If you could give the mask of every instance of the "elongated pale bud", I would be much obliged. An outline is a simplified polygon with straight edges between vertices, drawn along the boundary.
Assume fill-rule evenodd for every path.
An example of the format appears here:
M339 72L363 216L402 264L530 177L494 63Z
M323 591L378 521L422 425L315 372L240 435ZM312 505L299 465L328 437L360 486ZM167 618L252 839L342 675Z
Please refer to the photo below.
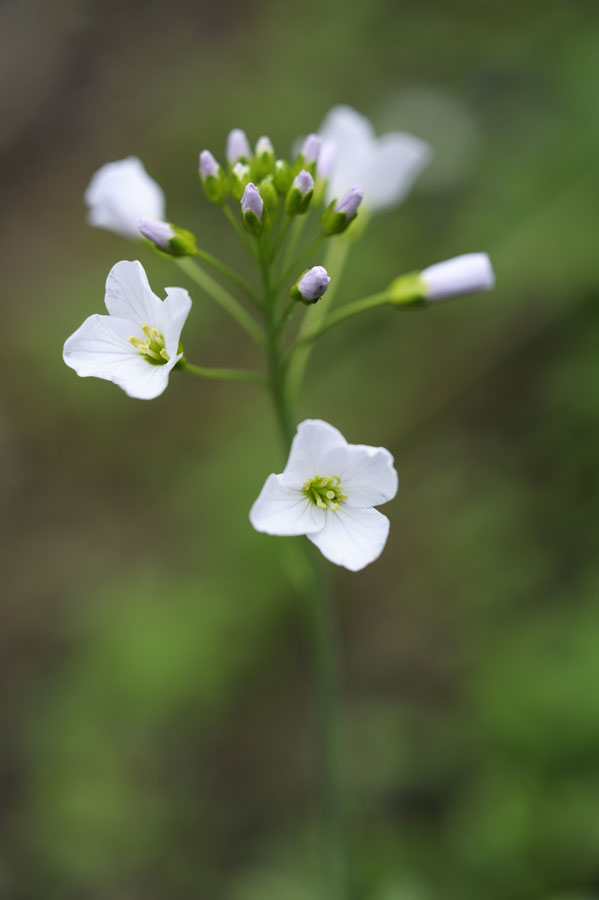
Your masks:
M244 191L251 179L251 175L250 166L241 162L237 162L233 167L230 175L231 191L232 195L237 202L241 201Z
M204 150L200 153L199 160L199 173L200 179L204 193L209 201L218 205L222 205L225 201L229 193L230 189L229 182L225 173L212 154L209 150Z
M432 302L442 301L449 298L492 289L495 283L495 276L489 256L485 253L468 253L433 265L423 270L421 276L426 292L426 299Z
M244 131L236 128L229 133L226 144L226 157L229 164L232 168L238 162L248 163L252 157L252 153L248 139Z
M486 253L469 253L433 265L420 272L408 273L394 280L388 288L390 302L399 307L440 301L480 291L492 289L495 283L495 277L489 257Z
M321 221L323 226L323 230L326 235L330 235L339 234L346 230L349 225L357 215L357 211L363 197L363 194L360 188L354 186L347 191L339 200L332 202L322 215Z
M306 304L312 304L317 302L324 294L328 288L331 280L326 269L322 266L318 265L306 270L291 289L290 293L292 298Z
M160 220L145 218L139 221L138 229L141 234L154 244L157 249L173 257L195 256L197 250L195 237L191 232Z
M288 192L285 203L285 210L289 215L304 214L308 209L313 195L314 187L314 180L311 174L307 170L302 169L295 178Z
M321 145L317 160L316 172L319 179L327 180L333 169L337 159L337 150L335 142L330 140L325 140Z
M268 136L261 136L256 143L255 154L252 165L252 171L254 178L258 180L263 178L274 171L275 161L275 155L272 143Z
M322 139L316 134L312 133L306 137L302 145L299 156L298 161L301 166L308 169L313 174L315 173L317 160L322 142Z
M246 229L253 235L258 236L264 231L266 211L264 208L263 200L256 185L251 182L246 187L241 202L241 207L242 221Z

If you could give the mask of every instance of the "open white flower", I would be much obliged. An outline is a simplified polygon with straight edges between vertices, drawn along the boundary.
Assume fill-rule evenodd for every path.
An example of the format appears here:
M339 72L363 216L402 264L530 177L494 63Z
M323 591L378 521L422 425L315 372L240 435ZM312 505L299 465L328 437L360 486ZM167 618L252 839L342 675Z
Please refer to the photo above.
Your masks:
M149 176L140 160L132 156L121 160L107 163L95 172L85 192L85 202L89 206L88 221L91 225L109 230L126 237L139 239L138 223L142 218L163 220L165 216L165 198L161 187Z
M416 178L432 157L432 150L427 143L410 134L402 132L391 132L377 137L369 120L349 106L340 105L332 108L325 118L319 131L328 154L335 159L329 177L326 196L329 202L338 198L354 185L359 185L364 194L364 207L373 212L394 207L403 200Z
M176 287L166 288L166 298L163 302L152 292L145 271L139 261L120 261L110 270L106 284L105 304L109 315L91 315L64 344L63 360L82 377L97 377L114 382L132 398L151 399L161 394L167 386L170 372L183 355L179 350L179 342L182 329L191 308L191 298L186 290Z
M338 430L324 421L308 419L301 423L293 440L288 461L283 474L270 474L250 512L250 522L256 530L274 535L306 535L320 550L327 559L352 571L358 571L376 559L384 549L389 529L389 519L372 507L390 501L397 492L397 475L391 454L383 448L349 444Z

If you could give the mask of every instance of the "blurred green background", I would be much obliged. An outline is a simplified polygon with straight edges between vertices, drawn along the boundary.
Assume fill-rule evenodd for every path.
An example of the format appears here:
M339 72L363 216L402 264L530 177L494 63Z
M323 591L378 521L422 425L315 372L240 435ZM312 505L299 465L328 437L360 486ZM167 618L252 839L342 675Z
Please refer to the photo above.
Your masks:
M588 900L596 895L599 772L597 579L593 561L597 392L596 217L597 30L590 2L432 0L227 4L26 0L0 5L0 69L4 370L0 419L1 484L4 501L0 627L0 897L7 900L188 900L321 900L317 776L310 648L304 604L287 575L291 542L253 533L246 515L266 476L281 463L267 400L251 387L207 383L175 374L165 395L150 403L132 401L110 383L78 378L61 361L62 342L88 314L103 311L103 282L112 263L144 251L84 223L83 189L103 162L136 153L167 192L169 217L195 231L202 246L243 268L234 236L202 195L196 177L197 151L209 146L222 160L227 130L243 126L253 140L267 132L284 155L296 137L316 128L331 105L347 102L369 116L379 132L400 127L432 142L436 157L402 208L375 218L351 259L337 303L377 290L398 274L473 249L491 253L497 273L496 291L415 314L382 311L351 321L323 338L313 355L300 415L329 419L352 441L385 445L395 454L400 482L387 549L379 562L359 574L332 571L343 649L342 688L348 711L352 860L358 897L364 900ZM188 284L195 302L184 337L190 359L204 365L255 365L254 351L205 296ZM185 279L170 263L142 256L155 291Z

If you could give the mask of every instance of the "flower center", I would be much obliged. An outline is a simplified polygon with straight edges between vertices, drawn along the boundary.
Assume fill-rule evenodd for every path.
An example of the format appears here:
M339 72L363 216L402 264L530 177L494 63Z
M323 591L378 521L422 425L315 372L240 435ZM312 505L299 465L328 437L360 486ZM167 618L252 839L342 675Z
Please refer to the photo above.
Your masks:
M171 359L165 349L164 336L155 328L150 326L144 322L141 326L142 330L146 336L144 340L132 336L127 339L138 352L147 359L148 362L155 365L163 365Z
M337 476L315 476L314 478L305 482L302 489L303 495L315 505L323 509L330 509L334 511L339 510L339 504L347 499L346 495L342 493L340 478Z

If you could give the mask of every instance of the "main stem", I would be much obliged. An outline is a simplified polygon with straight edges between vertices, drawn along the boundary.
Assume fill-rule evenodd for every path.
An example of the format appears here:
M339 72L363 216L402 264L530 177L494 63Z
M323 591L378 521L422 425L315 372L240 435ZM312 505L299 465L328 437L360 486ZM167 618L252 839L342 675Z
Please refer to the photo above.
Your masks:
M327 900L350 900L350 884L345 819L342 710L339 693L335 627L329 592L326 588L322 562L315 547L302 537L300 541L306 559L308 572L306 593L309 604L314 660L314 673L318 707L318 722L323 798L323 843L325 850ZM268 361L269 383L285 456L288 454L294 430L287 386L287 366L283 359L281 344L281 329L276 310L278 290L271 287L271 270L265 245L260 241L260 263L264 288L264 310Z

